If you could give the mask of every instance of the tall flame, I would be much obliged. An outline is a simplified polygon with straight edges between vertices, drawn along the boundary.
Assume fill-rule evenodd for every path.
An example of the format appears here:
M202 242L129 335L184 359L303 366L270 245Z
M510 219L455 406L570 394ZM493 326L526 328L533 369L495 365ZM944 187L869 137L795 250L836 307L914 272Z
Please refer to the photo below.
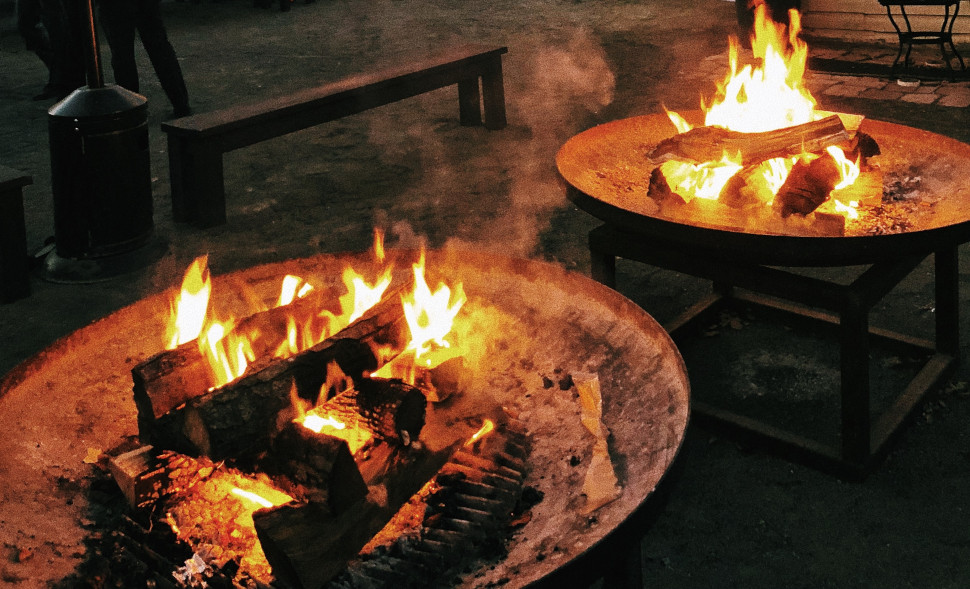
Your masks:
M207 262L207 254L195 259L185 272L180 293L176 296L171 313L172 317L167 326L166 338L168 342L166 349L172 349L197 338L201 332L205 322L211 288L211 280Z
M417 361L428 355L435 349L449 348L452 344L446 339L452 329L455 317L467 300L461 283L456 284L454 294L447 285L441 283L433 293L425 280L425 256L423 250L418 262L412 266L414 279L414 291L410 296L402 297L404 314L412 337L407 349L412 350ZM434 361L425 357L425 364L430 366Z
M761 65L739 67L739 45L736 37L729 38L729 73L720 84L710 105L702 103L706 124L744 133L764 132L810 122L825 116L815 111L816 102L803 83L809 47L799 36L801 28L799 11L789 10L789 26L774 22L767 17L766 7L762 1L756 6L752 40L752 54ZM729 179L742 169L738 154L724 154L721 161L698 164L670 161L664 163L662 171L672 190L688 201L695 198L717 199ZM763 162L749 175L761 189L757 191L765 205L770 205L774 196L784 183L798 157L776 158ZM841 187L851 185L859 173L858 167L844 157L841 149L832 146L829 151L839 164L842 175ZM690 130L691 126L681 115L668 111L668 116L680 134Z

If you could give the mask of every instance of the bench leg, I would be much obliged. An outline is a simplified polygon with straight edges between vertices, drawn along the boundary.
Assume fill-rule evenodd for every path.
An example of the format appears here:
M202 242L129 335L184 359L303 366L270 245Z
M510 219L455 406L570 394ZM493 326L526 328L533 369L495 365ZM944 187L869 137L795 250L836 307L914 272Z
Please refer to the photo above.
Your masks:
M169 134L169 161L173 219L177 222L186 222L202 228L217 226L226 223L224 182L222 153Z
M14 186L2 189L0 193L0 303L9 303L30 295L29 272L22 186Z
M459 110L460 124L463 126L481 126L482 122L480 102L479 81L478 77L473 77L458 80L459 104Z
M497 56L482 74L482 85L485 126L487 129L494 130L502 129L507 125L501 56Z

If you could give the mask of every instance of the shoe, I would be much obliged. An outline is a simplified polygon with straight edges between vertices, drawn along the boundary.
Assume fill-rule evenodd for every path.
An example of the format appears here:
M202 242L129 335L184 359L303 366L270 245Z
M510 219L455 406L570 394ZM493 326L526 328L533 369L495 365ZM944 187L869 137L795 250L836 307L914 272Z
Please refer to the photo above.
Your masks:
M185 117L192 115L192 109L187 106L185 107L174 108L169 118L169 120Z

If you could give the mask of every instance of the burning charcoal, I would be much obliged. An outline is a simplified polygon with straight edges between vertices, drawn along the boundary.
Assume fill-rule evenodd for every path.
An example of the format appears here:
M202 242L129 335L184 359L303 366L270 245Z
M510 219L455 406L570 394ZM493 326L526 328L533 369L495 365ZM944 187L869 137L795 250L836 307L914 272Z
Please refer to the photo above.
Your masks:
M856 132L855 136L849 141L841 145L847 159L854 162L858 161L861 169L865 169L868 167L867 162L868 158L880 155L881 151L878 144L872 136L862 132Z

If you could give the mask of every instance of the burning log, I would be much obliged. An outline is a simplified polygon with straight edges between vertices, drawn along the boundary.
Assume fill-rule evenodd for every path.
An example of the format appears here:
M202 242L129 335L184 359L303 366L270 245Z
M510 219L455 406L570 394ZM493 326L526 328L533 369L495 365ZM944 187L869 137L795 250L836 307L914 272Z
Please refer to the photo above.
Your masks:
M413 449L403 450L395 455L393 468L376 483L386 488L386 501L369 498L336 515L325 505L318 503L290 503L277 507L259 510L253 514L253 522L263 550L277 578L295 587L304 589L319 588L339 574L377 532L381 530L405 502L432 478L454 451L453 446L437 452Z
M808 163L801 159L794 165L785 182L779 190L775 198L773 206L783 218L795 214L806 215L820 206L828 197L830 193L841 180L841 174L837 161L826 153Z
M199 348L198 340L193 340L170 350L165 350L140 363L132 369L134 399L141 419L157 418L217 384L212 370L206 357ZM256 357L271 355L279 343L286 340L288 317L306 318L314 323L312 331L322 334L327 327L326 317L321 317L320 312L332 297L332 293L317 290L284 306L277 307L250 315L235 326L231 332L243 334L260 334L248 339Z
M302 495L310 502L324 504L334 513L340 513L367 496L368 489L345 440L336 437L314 432L300 424L290 423L273 441L271 450L267 459L262 462L268 474L280 474L289 482L299 486Z
M381 440L406 446L417 439L424 424L427 400L423 392L418 388L398 379L366 378L356 381L354 387L335 396L314 409L315 413L328 416L351 428L363 426Z
M372 347L387 345L400 349L407 344L407 328L399 298L399 290L387 295L364 315L331 337L289 359L299 365L298 387L302 396L314 399L326 377L326 368L330 361L336 360L345 374L356 377L377 367L373 354L356 352L344 354L347 349L343 347L332 349L333 342L340 339L354 340ZM138 412L139 432L149 440L156 420L184 403L205 393L214 385L212 372L204 355L199 351L197 342L189 342L173 350L167 350L139 364L132 370L134 398ZM298 316L316 317L322 307L321 299L311 294L288 305L257 314L241 322L236 330L286 330L287 317L294 313ZM269 363L278 363L279 359L270 358L258 361L248 372L252 373ZM275 338L256 338L259 341L282 341L285 337Z
M839 116L833 115L820 120L775 130L757 133L744 133L713 126L698 127L661 141L647 156L656 165L671 159L690 161L696 163L719 161L725 153L731 156L741 153L742 165L747 166L772 158L793 156L805 152L816 152L848 140L850 137Z
M389 547L352 562L345 573L331 584L340 589L364 586L393 588L404 586L408 580L441 578L450 569L462 566L466 561L482 556L483 550L500 549L501 539L506 535L499 532L509 526L516 506L522 500L529 444L521 425L516 422L504 422L475 440L462 446L441 469L434 480L419 533L400 537Z
M291 405L291 391L294 387L301 398L315 402L327 378L328 369L333 362L348 376L356 378L379 367L373 349L384 346L402 350L408 342L408 329L399 298L393 294L384 298L362 317L330 338L289 358L257 361L243 377L219 388L192 397L182 405L157 418L154 414L155 398L170 398L162 386L144 384L140 389L149 402L139 404L139 433L142 440L161 448L169 448L192 454L204 454L217 459L229 457L244 458L267 449L270 438L277 432L278 414ZM167 383L174 368L170 367L163 379ZM142 370L139 377L147 377L149 372Z
M360 373L362 367L375 368L377 363L369 346L359 340L342 338L325 341L296 356L270 364L222 387L191 399L182 407L172 411L151 423L147 429L141 429L140 435L158 446L193 454L202 454L217 460L228 458L246 459L267 449L271 439L277 432L281 413L292 406L291 390L295 389L302 398L315 397L325 381L329 364L336 363L347 374ZM286 422L296 416L285 413Z

